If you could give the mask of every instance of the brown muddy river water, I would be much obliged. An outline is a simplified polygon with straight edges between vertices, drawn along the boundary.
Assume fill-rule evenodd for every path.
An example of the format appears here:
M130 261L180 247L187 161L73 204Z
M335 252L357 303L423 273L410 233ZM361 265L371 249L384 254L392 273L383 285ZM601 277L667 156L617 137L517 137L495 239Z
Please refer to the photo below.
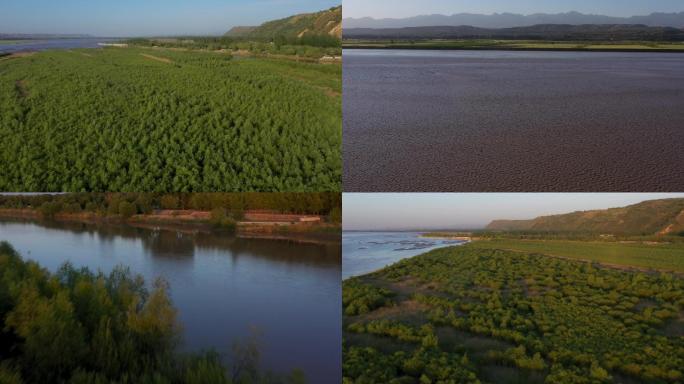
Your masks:
M344 189L349 192L410 191L510 191L684 191L684 53L527 52L467 51L344 50L343 78L344 142Z

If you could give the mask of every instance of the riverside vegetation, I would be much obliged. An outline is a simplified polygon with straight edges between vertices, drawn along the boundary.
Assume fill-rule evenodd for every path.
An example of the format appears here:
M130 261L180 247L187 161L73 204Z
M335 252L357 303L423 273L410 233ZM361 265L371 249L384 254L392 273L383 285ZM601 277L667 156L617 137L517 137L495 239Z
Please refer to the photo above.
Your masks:
M186 210L211 211L211 222L222 227L235 225L235 220L242 220L245 210L264 210L283 213L312 214L327 216L329 222L341 223L341 195L337 193L321 192L315 193L198 193L176 194L146 193L75 193L52 195L0 195L0 209L17 210L38 210L43 218L50 219L61 213L72 214L88 213L103 216L129 218L134 215L147 215L158 209L171 210Z
M260 58L233 59L230 54L211 52L109 48L96 50L52 51L0 59L0 159L0 191L144 191L177 192L200 191L339 191L341 175L341 66L316 64Z
M398 49L412 49L477 50L513 50L566 51L633 51L684 52L684 42L638 41L557 41L472 39L399 39L345 39L343 48Z
M375 273L345 281L343 287L344 329L344 383L543 383L600 383L619 382L676 383L684 378L684 278L677 274L617 270L590 263L551 257L528 250L522 253L498 248L497 242L477 242L471 245L436 250L398 263ZM679 246L677 255L681 258L684 249Z
M0 382L7 384L32 383L233 383L304 383L303 374L298 371L282 376L261 372L258 367L259 351L252 341L235 346L232 362L226 366L218 354L210 351L202 354L179 354L176 350L179 340L179 325L176 319L176 312L168 295L168 285L162 280L155 281L150 290L141 277L135 276L127 269L120 267L107 274L90 272L87 268L78 269L66 263L57 273L50 273L35 263L23 261L8 243L0 243Z

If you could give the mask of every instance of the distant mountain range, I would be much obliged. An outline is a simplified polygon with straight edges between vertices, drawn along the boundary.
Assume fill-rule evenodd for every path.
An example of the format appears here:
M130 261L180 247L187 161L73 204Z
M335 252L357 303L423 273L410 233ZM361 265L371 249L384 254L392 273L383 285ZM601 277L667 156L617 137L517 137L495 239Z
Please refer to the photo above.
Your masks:
M282 36L288 38L302 37L306 35L328 35L341 38L342 34L342 6L338 6L324 11L313 13L295 15L290 17L265 23L258 27L252 26L245 26L235 27L226 33L226 36L256 38L272 38L276 36Z
M399 19L345 18L343 22L344 30L356 28L394 28L440 26L470 26L482 28L506 28L527 26L543 24L568 24L572 25L595 24L628 24L632 25L639 24L649 26L684 28L684 12L674 13L654 13L645 16L617 17L598 15L584 14L577 12L546 14L542 13L527 15L508 13L498 13L490 15L462 13L451 15L424 15Z
M604 41L616 40L621 41L630 40L667 41L684 41L684 30L670 27L655 27L643 25L607 24L572 25L567 24L543 24L531 26L494 29L468 26L433 26L377 29L367 28L344 28L344 38L361 39L510 39L543 40Z
M655 234L663 235L681 233L684 229L684 199L665 199L648 201L626 207L609 209L577 212L567 214L541 217L529 220L496 220L490 223L486 229L497 231L531 231L572 232L586 232L606 234L624 234L637 235L646 234L650 235Z

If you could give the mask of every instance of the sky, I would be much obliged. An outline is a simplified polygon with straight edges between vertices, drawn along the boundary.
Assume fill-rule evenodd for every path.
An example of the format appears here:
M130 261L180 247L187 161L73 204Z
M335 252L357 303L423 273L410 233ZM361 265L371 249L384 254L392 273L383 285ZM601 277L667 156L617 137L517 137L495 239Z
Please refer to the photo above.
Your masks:
M436 14L476 13L481 14L506 13L532 14L537 13L558 13L572 11L584 13L614 16L623 16L645 15L654 12L679 12L684 11L684 1L680 0L514 0L409 0L344 0L343 7L343 14L345 18L373 17L378 18L401 18L419 15Z
M674 194L651 193L647 194L595 193L552 193L548 194L530 193L473 194L427 193L377 193L367 194L345 193L343 197L343 230L392 230L431 229L481 229L494 219L531 219L538 216L567 213L575 211L621 207L649 200L669 198L684 198L684 193Z
M341 0L57 0L0 0L0 33L53 34L87 34L104 37L155 36L182 35L216 35L226 33L232 26L259 25L264 22L297 14L323 10L341 4Z

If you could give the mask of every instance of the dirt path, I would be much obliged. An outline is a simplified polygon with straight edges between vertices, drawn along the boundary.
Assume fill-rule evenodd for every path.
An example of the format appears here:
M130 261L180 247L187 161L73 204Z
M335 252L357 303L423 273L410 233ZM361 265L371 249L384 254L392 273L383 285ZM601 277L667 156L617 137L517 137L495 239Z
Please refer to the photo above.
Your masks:
M157 61L162 62L169 64L173 63L174 62L169 59L168 59L147 54L142 54L140 55L149 59Z

